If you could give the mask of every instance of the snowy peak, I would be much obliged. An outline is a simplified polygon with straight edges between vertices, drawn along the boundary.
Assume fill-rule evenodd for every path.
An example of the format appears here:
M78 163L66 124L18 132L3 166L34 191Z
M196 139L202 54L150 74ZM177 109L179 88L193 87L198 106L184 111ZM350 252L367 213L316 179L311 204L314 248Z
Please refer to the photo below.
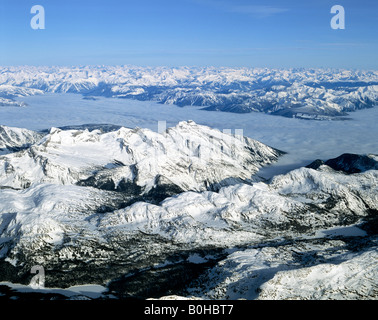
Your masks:
M99 130L64 130L52 127L49 133L29 148L21 152L1 157L0 185L16 188L24 188L36 183L78 184L84 186L92 186L102 189L147 193L151 191L158 192L156 188L171 188L183 191L192 190L201 191L210 189L215 190L224 185L245 181L252 181L254 175L262 165L270 165L283 153L247 137L230 135L189 121L180 123L160 134L146 129L132 129L124 128L104 133Z
M29 130L25 129L6 127L8 126L0 126L0 153L6 153L19 150L28 148L33 144L37 142L42 136L42 134Z
M55 93L80 93L89 98L95 96L115 97L142 100L155 101L166 104L202 106L205 110L234 112L238 113L257 112L307 119L325 120L345 116L348 112L376 106L378 99L378 71L362 71L319 69L291 69L209 68L191 68L187 67L177 68L147 68L127 66L87 67L61 67L0 67L0 97L11 98L46 92Z

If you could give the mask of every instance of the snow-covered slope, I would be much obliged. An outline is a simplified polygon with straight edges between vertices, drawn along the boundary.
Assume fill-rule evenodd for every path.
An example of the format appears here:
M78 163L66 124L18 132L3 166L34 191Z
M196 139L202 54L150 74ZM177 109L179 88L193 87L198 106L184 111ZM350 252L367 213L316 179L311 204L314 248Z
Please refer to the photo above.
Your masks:
M13 100L14 99L11 99L0 97L0 107L25 107L26 105L26 103Z
M323 120L346 115L347 112L375 106L378 100L378 71L361 71L322 69L293 69L205 68L170 68L164 67L148 68L125 66L113 67L109 66L93 67L81 67L0 67L0 97L11 98L46 92L59 92L82 93L88 97L99 96L158 101L166 104L203 106L207 110L213 110L242 113L255 111L284 116Z
M180 123L160 134L146 129L132 129L122 128L118 130L104 133L99 130L63 130L54 128L36 144L21 152L0 157L0 185L15 188L24 188L37 183L50 183L75 184L109 190L116 190L138 195L152 192L156 198L166 192L174 194L180 191L194 190L199 191L217 189L221 186L243 181L251 181L253 176L261 166L268 165L275 161L283 153L244 136L233 136L189 121Z
M378 172L375 167L376 155L349 156L348 159L368 159L360 173L348 173L321 163L310 168L300 168L274 178L268 183L254 180L253 176L261 166L272 163L282 153L251 139L230 135L188 121L160 133L139 129L116 128L107 132L99 130L64 130L55 128L27 149L0 157L0 264L2 281L28 282L32 265L42 265L46 270L46 284L55 287L68 287L78 284L94 283L108 287L109 293L119 297L132 296L148 297L170 292L168 287L187 284L198 276L201 266L221 262L199 278L200 284L193 283L188 295L216 298L269 298L281 297L296 298L301 296L300 288L279 287L281 282L293 278L305 282L308 289L313 284L320 287L320 293L304 291L304 298L375 297L376 271L374 262L375 224L378 208ZM336 230L362 223L365 231L359 229L351 250L349 238ZM343 296L332 284L343 280L340 288L351 286ZM337 161L338 165L350 168L348 161ZM344 279L334 275L345 269ZM327 261L338 264L335 268L325 265ZM334 233L339 241L326 239ZM155 287L151 286L151 279L159 279ZM325 270L329 275L319 275L318 270ZM240 247L246 247L248 251L240 251ZM345 242L345 250L339 247ZM231 252L235 253L223 260Z
M377 265L378 255L376 238L366 241L350 238L346 240L333 240L323 239L303 241L234 252L227 258L206 273L189 290L189 294L206 299L237 299L286 300L290 299L299 300L343 300L376 299L378 295L377 284L378 269Z
M240 184L221 188L218 192L209 191L201 192L184 192L176 196L167 198L159 204L154 204L140 201L124 208L117 210L127 198L128 193L101 190L89 187L49 184L38 184L25 190L4 189L1 194L3 201L0 206L0 212L6 212L9 222L3 221L3 226L8 225L14 217L21 225L17 228L13 221L11 230L6 228L7 232L28 227L21 218L23 211L33 230L40 224L39 219L43 218L42 225L51 221L58 222L49 229L54 231L74 228L76 223L91 233L95 229L108 235L113 232L118 233L140 232L151 234L181 243L204 245L206 244L227 246L249 240L271 239L282 236L293 236L314 235L317 230L353 224L370 215L372 211L378 210L378 171L371 170L361 174L351 175L340 174L328 168L318 171L312 169L302 168L276 178L269 184L261 182L252 185ZM110 211L94 217L92 213ZM29 242L33 235L26 233ZM32 212L36 213L36 220L32 219ZM36 233L38 239L44 233ZM11 232L7 237L13 237ZM61 236L58 241L64 241ZM66 227L57 227L62 224Z
M8 126L0 126L0 154L8 153L10 152L28 148L42 138L42 134L29 130L25 129L6 127Z
M274 256L276 265L272 265L269 274L288 269L284 259L289 259L288 252L302 258L294 261L297 269L317 265L311 255L320 252L339 251L340 243L329 242L326 248L314 246L312 238L322 238L328 233L319 231L338 226L346 226L358 222L363 218L370 218L377 209L377 171L372 171L352 176L322 171L322 180L329 185L312 184L311 200L298 195L302 192L307 194L308 188L303 182L298 182L303 188L294 187L290 192L282 186L277 193L277 184L266 186L259 182L255 186L239 185L223 188L217 193L209 191L201 193L187 192L165 200L159 206L141 201L116 211L125 201L124 194L117 192L100 190L88 187L40 184L23 191L4 189L0 191L1 233L1 256L5 263L11 263L22 276L32 265L40 264L51 270L56 270L47 278L51 285L68 286L93 280L104 285L110 280L138 268L147 269L160 264L174 264L173 256L179 262L192 252L199 252L199 260L207 262L206 252L220 248L266 243L276 248ZM231 263L233 276L242 281L250 281L248 275L260 265L252 259L249 268L243 267L242 272ZM251 297L243 290L232 296L210 296L216 298ZM368 245L371 240L364 239L355 243L355 250ZM270 258L259 254L263 267ZM285 246L283 239L296 239L290 246ZM298 175L308 177L300 171L316 172L312 169L299 169ZM280 177L281 181L291 181L292 174ZM60 277L56 277L56 272L63 269L67 271ZM218 272L223 276L231 271L222 269ZM359 194L362 185L367 194ZM89 275L87 267L97 272ZM209 277L209 283L220 283ZM103 272L111 264L115 268ZM256 255L248 252L242 253L252 257ZM324 288L329 298L333 295ZM255 249L265 254L265 249ZM257 285L265 282L257 279ZM330 203L326 196L333 197ZM366 298L372 295L369 289ZM333 185L332 190L324 191ZM362 231L359 235L368 234ZM75 276L80 276L81 282ZM251 284L256 289L256 284Z

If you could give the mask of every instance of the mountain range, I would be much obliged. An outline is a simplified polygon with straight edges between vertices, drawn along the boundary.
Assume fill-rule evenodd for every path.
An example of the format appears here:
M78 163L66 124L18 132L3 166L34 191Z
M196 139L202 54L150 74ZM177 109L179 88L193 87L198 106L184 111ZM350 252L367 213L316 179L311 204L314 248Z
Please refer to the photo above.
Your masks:
M87 99L95 99L100 96L151 101L179 106L195 106L211 111L219 111L240 113L259 112L282 116L316 120L345 119L348 112L376 106L378 99L378 71L365 71L322 69L277 69L255 68L220 68L208 67L204 68L188 67L175 68L161 67L103 66L84 66L82 67L0 67L0 106L26 106L21 100L23 96L51 93L80 93Z
M53 128L44 133L2 126L0 130L0 200L0 294L6 298L23 296L10 283L29 285L32 275L29 270L37 264L45 268L47 288L71 288L76 285L96 284L104 288L100 298L157 298L169 295L210 299L377 299L377 263L378 156L373 154L344 154L334 159L316 159L309 165L266 180L258 176L259 169L274 163L285 153L250 138L227 134L188 120L158 133L146 129L105 126L74 128ZM70 299L81 298L83 294L71 295ZM68 296L54 296L62 299Z

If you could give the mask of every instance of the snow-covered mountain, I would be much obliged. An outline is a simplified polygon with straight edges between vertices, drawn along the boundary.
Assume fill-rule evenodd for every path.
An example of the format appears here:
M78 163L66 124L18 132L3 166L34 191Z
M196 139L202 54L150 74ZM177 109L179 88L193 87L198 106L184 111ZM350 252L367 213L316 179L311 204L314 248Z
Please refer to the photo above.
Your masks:
M253 175L260 167L274 162L283 153L254 140L241 136L233 136L208 127L198 125L192 121L178 123L176 127L167 129L164 133L157 133L150 130L137 128L133 129L122 128L118 130L104 133L100 130L62 130L55 127L39 141L24 151L7 155L0 158L0 185L13 188L26 188L33 184L42 183L76 184L83 186L92 186L100 189L120 191L134 195L153 193L156 197L159 193L184 191L191 190L198 191L219 189L221 186L243 181L251 181Z
M42 265L45 269L47 287L69 287L91 283L108 288L102 297L157 297L173 293L208 298L310 298L377 298L377 257L376 218L378 210L378 155L346 155L324 162L319 160L307 167L299 168L265 182L257 178L258 169L277 160L282 152L245 137L232 136L188 121L160 133L144 129L113 128L115 130L53 129L38 139L33 133L20 135L26 140L17 143L26 149L0 156L0 281L29 284L31 266ZM11 134L2 134L7 144Z
M350 154L346 153L336 158L325 161L325 162L319 159L315 161L307 166L309 168L317 169L321 166L325 164L333 169L338 171L342 171L346 173L355 173L364 172L371 169L378 170L378 163L377 158L373 155L362 155Z
M348 112L376 106L378 99L378 71L361 71L322 69L290 69L208 68L170 68L162 67L148 68L124 66L114 67L106 66L88 67L0 67L0 97L11 98L46 92L60 92L81 93L87 97L100 96L156 101L167 104L174 104L178 106L202 106L205 110L222 111L242 113L255 111L284 116L323 120L345 116Z
M5 126L0 126L0 154L10 153L10 152L28 148L42 138L43 134L35 132L30 130L17 128L13 128Z
M1 97L0 98L0 107L24 107L28 105L26 103L21 101L21 102L13 100L14 99L9 99Z
M362 234L360 230L355 237L351 236L340 239L318 239L302 241L290 242L237 251L231 254L208 271L192 285L187 294L206 299L225 299L294 300L345 300L376 299L378 295L377 284L377 239L366 237L363 242L360 238Z

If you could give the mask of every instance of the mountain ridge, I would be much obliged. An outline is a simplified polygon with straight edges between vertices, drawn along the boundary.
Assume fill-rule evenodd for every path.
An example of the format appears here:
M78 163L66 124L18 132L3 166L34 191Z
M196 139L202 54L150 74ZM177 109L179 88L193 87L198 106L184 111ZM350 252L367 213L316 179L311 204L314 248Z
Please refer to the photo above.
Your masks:
M41 264L45 269L47 286L64 288L91 283L103 286L105 291L101 298L156 297L173 293L214 299L296 297L301 295L299 287L288 290L279 286L280 281L296 278L310 284L312 280L306 276L306 270L326 270L327 252L334 252L334 259L354 269L375 255L376 231L374 227L378 211L378 171L373 162L364 162L366 170L351 173L334 169L323 162L316 168L302 167L264 181L250 179L259 167L275 162L281 153L254 140L231 135L188 121L160 133L142 129L114 128L106 133L94 127L92 131L84 128L63 130L55 128L24 150L9 153L0 157L3 169L0 173L0 255L1 280L27 284L30 278L30 267ZM303 298L353 298L354 289L366 300L376 296L374 290L360 291L359 286L374 286L375 269L368 263L366 272L360 274L343 296L332 286L327 288L327 277L316 277L316 284L324 287L324 295L313 295L303 292ZM151 179L147 179L145 193L134 183L138 178L134 167L147 162L148 173L155 167L168 168L182 178L184 174L199 173L198 182L185 178L183 184L161 171ZM24 167L33 173L33 177L43 177L24 185L13 175ZM200 161L198 141L213 152L196 166L196 161ZM291 267L287 268L278 264L274 256L283 258ZM234 266L234 276L225 282L223 276L230 272L230 266ZM145 160L151 158L149 150L161 160L154 164ZM150 286L148 278L164 283L164 289L158 285ZM269 278L258 266L270 265ZM234 286L242 282L249 288L246 292ZM209 182L213 174L218 184L214 189ZM49 172L55 174L58 179L44 179ZM180 158L178 149L191 151ZM130 184L121 184L119 177L126 177ZM320 257L312 256L311 250L316 247ZM228 181L227 172L231 166L233 177ZM109 185L109 176L120 184ZM171 186L156 192L155 186ZM364 155L353 155L352 159L364 159ZM192 144L187 137L192 137L193 148L184 149ZM69 179L62 176L62 172L70 173ZM353 255L348 246L353 241ZM251 272L258 276L250 281ZM81 178L92 177L91 183ZM368 155L369 159L376 159L377 155ZM346 248L343 252L337 248L341 245ZM109 151L97 147L106 145ZM348 169L350 163L341 162ZM38 164L46 164L42 171ZM352 271L347 277L356 277ZM241 257L247 261L240 265ZM202 172L206 163L206 175ZM179 278L186 281L180 285ZM352 237L346 230L352 230ZM131 161L140 158L139 162Z
M28 95L42 94L46 92L53 93L81 93L88 99L98 96L133 99L145 101L156 101L163 104L173 104L179 106L197 106L210 111L220 111L241 113L260 112L288 117L319 120L344 119L348 112L376 106L378 99L378 75L376 71L363 71L320 69L272 69L250 68L190 68L144 67L120 66L116 67L104 66L88 66L84 67L25 67L21 69L16 67L0 67L0 97L11 99Z

